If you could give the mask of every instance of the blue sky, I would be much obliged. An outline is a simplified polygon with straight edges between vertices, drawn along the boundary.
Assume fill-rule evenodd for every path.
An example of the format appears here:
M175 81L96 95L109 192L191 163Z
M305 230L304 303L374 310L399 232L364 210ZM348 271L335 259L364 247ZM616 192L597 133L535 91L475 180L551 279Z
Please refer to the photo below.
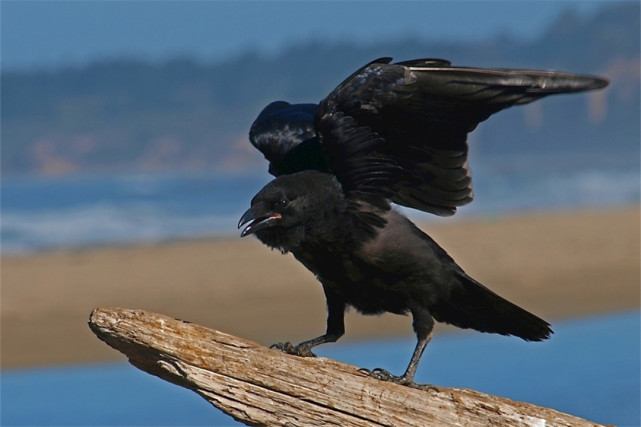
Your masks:
M288 46L312 40L323 41L350 41L356 43L369 43L409 36L436 41L464 41L485 39L502 34L524 39L534 38L565 10L572 9L584 15L590 15L610 1L531 0L491 1L478 0L462 1L231 1L61 1L1 0L2 67L7 70L60 67L111 58L135 58L158 61L177 56L188 56L207 61L220 61L250 49L269 55L276 53Z

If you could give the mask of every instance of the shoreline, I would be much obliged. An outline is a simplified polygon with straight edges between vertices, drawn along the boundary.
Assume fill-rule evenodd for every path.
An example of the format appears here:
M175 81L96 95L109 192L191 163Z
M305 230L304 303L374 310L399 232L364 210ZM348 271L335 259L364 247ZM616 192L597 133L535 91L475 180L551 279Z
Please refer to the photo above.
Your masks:
M175 240L152 244L116 245L37 252L29 255L3 255L2 260L2 359L2 369L120 360L124 357L97 339L86 325L89 313L98 306L118 306L159 312L253 340L266 345L279 340L304 340L323 332L325 327L325 301L321 286L309 272L293 258L268 249L255 239L221 238ZM639 308L640 240L639 206L624 206L616 209L532 212L419 223L470 275L507 299L549 321ZM393 315L363 316L352 310L346 316L346 334L342 341L403 336L413 336L410 317ZM437 334L453 329L439 326Z
M496 212L486 212L464 213L458 212L453 216L447 216L443 217L406 208L401 206L402 213L406 216L420 228L429 234L436 228L472 223L476 224L522 218L548 217L557 215L590 214L604 214L635 210L639 212L639 218L641 222L641 205L629 204L592 206L582 207L554 207L547 209L530 209ZM236 230L235 224L230 232L228 227L223 231L202 236L184 236L132 241L102 242L65 246L45 246L28 250L20 249L15 249L3 252L0 244L0 259L30 258L36 256L58 253L80 253L105 250L113 250L137 248L146 248L169 245L177 245L204 242L228 242L240 239L240 229Z

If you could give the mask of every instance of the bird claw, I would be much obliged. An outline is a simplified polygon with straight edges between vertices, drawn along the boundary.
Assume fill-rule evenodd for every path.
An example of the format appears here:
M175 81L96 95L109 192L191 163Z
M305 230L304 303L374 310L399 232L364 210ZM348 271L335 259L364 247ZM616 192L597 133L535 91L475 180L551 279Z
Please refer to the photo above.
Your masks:
M401 385L407 386L413 388L421 390L432 390L439 393L439 389L435 386L430 384L420 384L416 383L409 379L403 376L396 376L392 374L386 370L379 368L371 370L362 368L358 371L371 377L382 381L386 381Z
M364 373L368 375L373 378L375 378L382 381L386 381L395 382L395 383L405 385L405 379L402 377L395 376L386 370L379 368L374 369L370 371L370 370L362 368L359 371Z
M316 355L312 352L310 348L303 343L295 346L290 343L292 342L285 342L283 343L277 343L270 346L271 349L275 349L285 353L302 357L316 357Z

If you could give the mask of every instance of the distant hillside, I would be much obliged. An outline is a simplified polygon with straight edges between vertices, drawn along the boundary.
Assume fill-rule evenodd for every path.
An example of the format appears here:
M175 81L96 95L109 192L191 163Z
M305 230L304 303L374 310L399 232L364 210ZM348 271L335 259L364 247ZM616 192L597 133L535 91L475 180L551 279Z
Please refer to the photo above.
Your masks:
M481 146L480 155L503 153L554 151L608 153L619 151L639 155L639 2L611 5L589 20L570 13L553 23L541 39L530 43L520 43L504 38L480 42L474 45L442 44L416 40L404 40L373 46L310 44L296 46L276 58L267 59L257 54L250 54L228 63L212 65L181 59L158 65L124 61L100 63L78 69L66 69L53 72L9 73L2 76L2 172L56 174L87 171L226 170L266 166L247 140L248 127L263 106L275 99L303 102L319 101L341 80L365 62L380 56L392 56L399 60L420 57L441 57L449 59L456 65L547 68L607 76L613 82L607 91L586 95L564 96L504 112L481 126L474 134L472 143Z

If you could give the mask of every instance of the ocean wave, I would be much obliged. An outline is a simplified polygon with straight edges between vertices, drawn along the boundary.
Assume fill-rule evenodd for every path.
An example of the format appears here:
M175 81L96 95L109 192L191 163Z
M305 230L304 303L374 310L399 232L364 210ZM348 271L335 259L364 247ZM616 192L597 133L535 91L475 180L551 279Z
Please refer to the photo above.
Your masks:
M151 206L112 206L106 204L65 210L30 212L4 212L2 216L1 230L2 242L2 254L22 254L44 249L79 247L97 245L131 243L151 243L178 238L196 238L211 235L222 235L236 233L236 224L231 215L225 214L185 214L161 210Z
M2 180L1 250L2 254L21 254L46 249L78 247L111 244L150 243L174 239L185 239L235 234L238 217L244 212L256 191L268 181L268 177L244 177L220 175L164 175L110 176L87 179L52 179ZM534 167L521 167L512 162L509 172L504 164L482 163L473 171L475 202L460 209L458 216L464 217L534 210L612 206L639 203L641 197L639 168L585 168L565 171L562 167L542 170ZM412 217L435 218L409 211Z
M544 174L532 172L504 175L484 176L483 172L475 176L475 195L476 202L470 205L470 211L476 213L485 213L495 211L507 211L538 210L554 208L575 208L620 205L638 203L641 198L640 174L638 170L583 170L579 171L558 171Z

